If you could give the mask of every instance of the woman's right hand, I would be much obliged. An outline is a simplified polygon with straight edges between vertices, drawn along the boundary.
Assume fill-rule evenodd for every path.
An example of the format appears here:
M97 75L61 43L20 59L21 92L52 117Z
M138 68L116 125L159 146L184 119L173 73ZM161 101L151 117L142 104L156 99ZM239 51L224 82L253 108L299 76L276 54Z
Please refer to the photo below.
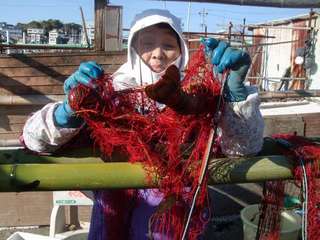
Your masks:
M69 94L71 89L77 87L80 83L95 89L94 80L102 76L104 72L101 66L99 66L96 62L92 61L81 63L77 71L72 74L72 75L68 77L64 83L64 90L66 97L62 104L58 105L54 112L54 121L56 126L66 128L75 128L79 127L82 123L82 119L81 119L74 115L74 113L69 104L68 101Z
M65 80L64 85L64 91L66 95L68 95L71 89L79 85L79 84L83 84L89 87L93 88L95 87L94 82L95 79L97 79L103 75L103 71L102 67L95 62L93 61L87 61L89 62L85 62L81 63L77 71L75 72Z

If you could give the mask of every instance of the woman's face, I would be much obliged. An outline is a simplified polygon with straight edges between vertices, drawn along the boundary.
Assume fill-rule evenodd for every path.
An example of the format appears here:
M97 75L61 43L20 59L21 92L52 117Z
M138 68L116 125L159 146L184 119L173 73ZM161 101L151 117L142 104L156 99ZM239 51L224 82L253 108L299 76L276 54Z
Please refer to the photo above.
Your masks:
M143 60L153 71L158 73L164 70L173 62L180 56L181 52L177 37L177 36L169 26L165 27L152 26L147 28L142 31L137 33L137 39L134 44L135 49L139 55Z

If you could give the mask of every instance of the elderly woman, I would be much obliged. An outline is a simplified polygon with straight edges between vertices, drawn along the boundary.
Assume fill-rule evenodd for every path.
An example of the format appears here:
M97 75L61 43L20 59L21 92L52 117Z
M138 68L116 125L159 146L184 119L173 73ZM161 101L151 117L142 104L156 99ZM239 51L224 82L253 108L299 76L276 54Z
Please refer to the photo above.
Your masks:
M128 60L113 75L113 83L116 90L118 90L156 83L164 74L168 66L174 65L182 72L188 63L188 48L182 36L180 20L165 10L147 10L136 16L131 27L128 42ZM231 69L224 96L227 103L219 126L221 138L221 147L224 154L229 155L251 155L257 153L262 148L263 122L259 109L259 96L243 84L247 72L250 65L250 58L248 54L240 50L234 49L224 42L213 39L209 39L206 43L206 50L212 57L212 62L218 72L222 73L225 69ZM73 110L69 107L67 98L62 102L48 104L27 120L23 132L24 144L30 149L37 152L53 152L73 138L84 125L83 120L73 114ZM148 232L148 222L161 200L158 193L156 196L152 190L139 190L141 197L130 217L130 239L146 239L151 236ZM67 96L71 89L81 83L94 88L94 79L99 78L103 73L103 69L93 61L82 63L77 71L64 82L64 89ZM108 239L111 230L105 227L105 216L103 212L103 207L99 201L94 201L93 212L89 236L91 240ZM159 101L178 111L185 107L185 101L175 102L174 106L170 106L172 92L164 92L168 99L159 99ZM150 233L153 238L170 239L170 236L161 236L156 233ZM100 194L96 191L96 197Z

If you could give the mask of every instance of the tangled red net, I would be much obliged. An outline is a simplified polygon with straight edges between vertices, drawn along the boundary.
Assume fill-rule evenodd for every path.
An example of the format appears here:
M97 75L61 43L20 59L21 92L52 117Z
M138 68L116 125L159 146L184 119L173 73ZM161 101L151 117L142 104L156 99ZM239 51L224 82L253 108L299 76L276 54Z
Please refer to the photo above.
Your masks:
M142 162L149 173L155 173L158 177L159 191L163 199L157 211L150 220L152 232L159 233L163 236L170 236L170 239L181 239L182 234L189 208L197 186L201 167L201 161L206 148L212 123L215 106L206 106L207 110L204 114L182 115L168 108L160 109L156 102L148 98L142 89L129 89L121 91L115 91L112 79L108 74L96 81L97 86L94 90L82 85L74 89L71 94L70 105L85 121L92 131L91 137L104 155L110 157L115 152L125 155L130 163ZM104 198L108 206L105 210L108 232L108 239L129 239L130 231L130 212L134 207L139 196L136 190L112 190ZM206 98L211 98L220 94L220 82L213 77L212 65L206 63L203 47L201 47L190 60L185 76L181 83L183 91ZM205 178L198 196L188 232L188 239L193 240L202 232L208 217L206 212L208 204L207 191L207 178Z
M307 206L304 213L306 218L306 230L301 234L305 235L306 239L315 240L320 239L319 231L320 217L320 183L318 178L320 173L319 169L320 159L320 145L313 142L303 137L292 135L275 135L274 139L282 141L284 140L286 147L282 149L283 153L292 159L294 167L293 170L293 175L297 186L302 187L304 180L305 182L305 194L302 194L301 199ZM283 208L285 183L284 181L271 181L266 183L264 190L264 195L261 207L261 213L259 222L257 239L262 240L276 240L280 238L280 213Z
M150 219L150 226L151 232L159 233L163 236L170 236L170 239L181 239L182 234L188 212L198 183L203 157L207 144L215 110L215 106L210 105L205 113L194 115L182 115L168 108L160 109L155 102L147 97L143 89L129 89L122 91L115 91L112 78L106 75L96 81L97 87L93 90L82 85L73 90L74 101L70 101L72 108L85 120L92 132L91 136L104 155L109 157L116 152L121 153L128 162L142 162L150 176L156 173L158 177L159 191L163 199L158 210ZM283 153L295 160L293 174L297 185L301 186L305 175L307 180L307 202L307 228L308 240L320 239L317 228L320 222L320 217L319 173L320 147L304 138L291 135L276 135L274 139L286 139L292 146ZM129 239L130 231L131 214L140 196L136 190L110 190L103 195L106 224L109 239ZM275 240L280 238L280 214L283 208L285 181L267 181L265 186L261 205L257 239L262 240ZM211 98L220 94L221 87L220 82L213 78L212 67L206 63L204 52L201 47L193 56L189 63L182 85L184 91L205 98ZM195 239L202 232L208 217L206 211L208 204L206 183L208 178L205 177L196 203L188 233L188 239Z

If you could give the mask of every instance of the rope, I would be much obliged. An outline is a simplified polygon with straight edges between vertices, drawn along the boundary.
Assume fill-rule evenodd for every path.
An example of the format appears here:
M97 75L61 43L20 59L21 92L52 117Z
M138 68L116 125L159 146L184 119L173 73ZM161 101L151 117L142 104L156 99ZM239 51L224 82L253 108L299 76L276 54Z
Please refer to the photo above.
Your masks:
M181 239L184 240L186 239L187 234L192 215L196 202L197 197L201 188L205 174L207 169L208 163L209 158L212 147L217 137L217 133L218 123L220 119L222 114L221 111L223 103L223 94L225 85L228 78L229 72L227 71L223 74L222 81L222 85L219 98L217 105L217 110L215 114L214 113L213 124L214 127L211 129L207 145L202 164L200 171L200 174L198 182L197 188L193 197L192 202L184 229L183 234Z
M304 162L302 158L299 158L300 164L302 168L303 172L302 189L302 190L304 201L302 205L302 240L307 240L308 238L307 226L308 224L308 187L307 176L305 167Z

